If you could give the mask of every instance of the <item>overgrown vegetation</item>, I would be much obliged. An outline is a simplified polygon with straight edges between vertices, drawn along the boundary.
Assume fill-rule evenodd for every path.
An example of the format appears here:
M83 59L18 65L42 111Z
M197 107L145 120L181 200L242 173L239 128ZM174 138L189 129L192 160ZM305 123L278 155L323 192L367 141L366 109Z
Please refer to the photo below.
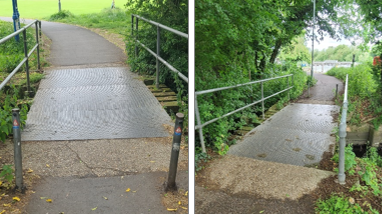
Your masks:
M349 190L349 192L355 192L353 197L346 196L347 192L341 193L335 193L330 197L326 199L321 199L316 202L316 213L379 213L378 210L382 210L380 204L382 193L382 181L380 175L382 171L382 159L375 147L369 147L364 157L360 158L355 155L352 145L348 144L345 148L345 171L347 179L353 181L353 185ZM338 163L338 154L333 156L332 160ZM338 173L338 168L334 170Z
M333 68L326 73L329 75L333 76L344 81L347 73L349 75L348 80L348 93L349 107L348 111L349 113L348 118L350 118L350 124L355 125L359 125L364 123L371 122L376 129L382 124L382 96L380 92L382 88L382 85L380 79L380 74L378 66L373 66L369 63L364 63L366 64L359 65L352 68Z

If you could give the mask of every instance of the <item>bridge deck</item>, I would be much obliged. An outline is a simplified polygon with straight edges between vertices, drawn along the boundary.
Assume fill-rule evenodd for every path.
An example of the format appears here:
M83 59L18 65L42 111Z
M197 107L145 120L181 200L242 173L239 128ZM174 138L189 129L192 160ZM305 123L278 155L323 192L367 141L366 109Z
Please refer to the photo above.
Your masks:
M331 134L333 130L337 125L333 120L332 115L339 112L339 107L332 105L308 104L299 104L295 103L287 106L262 124L247 134L243 141L231 147L228 153L233 155L252 158L262 160L302 166L317 164L321 159L322 154L329 149L329 145L334 143L335 139Z
M129 138L152 137L163 137L169 135L162 124L170 124L170 118L156 99L138 77L126 68L110 67L102 68L70 69L61 69L51 70L46 72L46 78L42 80L27 119L26 126L22 134L23 141L47 140L71 140L94 139Z

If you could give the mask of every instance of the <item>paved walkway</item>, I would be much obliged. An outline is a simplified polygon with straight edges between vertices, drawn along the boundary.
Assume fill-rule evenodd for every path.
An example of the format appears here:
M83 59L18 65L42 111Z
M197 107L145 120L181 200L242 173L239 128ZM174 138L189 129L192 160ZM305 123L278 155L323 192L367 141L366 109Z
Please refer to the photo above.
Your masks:
M315 74L315 78L319 81L311 90L311 97L307 99L304 94L298 103L293 103L287 106L278 112L262 124L251 131L245 136L243 140L230 148L228 154L262 160L295 165L302 166L317 164L320 162L322 154L329 149L330 145L335 143L335 137L331 136L337 126L337 122L333 120L333 115L339 112L339 106L333 105L326 105L326 103L333 103L335 94L332 90L336 88L336 84L343 85L340 81L335 78L321 74Z
M42 22L42 32L52 40L49 62L54 66L45 72L46 76L41 82L26 122L26 126L22 134L23 168L31 169L42 178L38 184L27 188L29 192L34 191L26 208L26 213L168 213L160 200L163 193L163 183L167 178L167 172L170 158L172 137L165 127L173 123L160 104L138 77L130 71L125 64L126 57L122 50L95 33L79 27L51 22ZM187 153L182 149L180 154L177 181L178 188L188 190ZM13 145L9 142L4 149L0 150L0 157L4 153L13 154ZM40 197L50 197L54 203L48 203ZM11 21L10 17L0 19ZM132 192L125 192L128 187Z
M212 162L203 172L198 174L198 185L195 189L195 213L283 213L314 213L314 199L308 196L315 190L322 179L334 175L334 173L304 166L316 164L321 160L321 156L324 151L328 151L329 145L335 143L335 138L329 135L337 125L333 119L333 113L338 113L339 107L327 103L333 103L334 94L332 90L336 84L343 84L334 78L315 73L318 82L311 91L311 98L309 99L304 96L298 102L287 106L247 134L242 141L231 147L227 155Z

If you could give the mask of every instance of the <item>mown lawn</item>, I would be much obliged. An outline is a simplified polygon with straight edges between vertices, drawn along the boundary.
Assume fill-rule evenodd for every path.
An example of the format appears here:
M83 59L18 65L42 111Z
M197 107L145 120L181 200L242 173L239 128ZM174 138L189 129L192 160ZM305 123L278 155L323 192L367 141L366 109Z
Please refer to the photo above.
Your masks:
M18 0L18 6L21 19L22 18L28 18L41 19L49 16L53 14L58 12L58 0ZM61 10L69 10L72 14L77 15L83 14L96 13L101 12L105 8L110 8L113 0L61 0ZM12 2L11 0L0 0L0 17L10 17L13 15ZM124 8L125 1L115 0L115 5L120 8Z

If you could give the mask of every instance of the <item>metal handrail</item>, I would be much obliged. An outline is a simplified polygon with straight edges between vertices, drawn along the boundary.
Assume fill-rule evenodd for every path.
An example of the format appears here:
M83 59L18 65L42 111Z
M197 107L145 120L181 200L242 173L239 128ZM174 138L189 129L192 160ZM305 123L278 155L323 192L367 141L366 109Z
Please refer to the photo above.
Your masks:
M290 86L289 85L289 77L291 77L292 79L292 85L293 85L293 74L288 74L290 75L287 75L261 80L249 82L247 83L239 84L232 86L211 89L195 92L195 112L196 116L197 124L195 127L195 130L199 129L199 135L201 142L202 148L202 152L206 154L206 148L205 148L203 132L203 127L216 121L220 119L224 118L261 102L262 104L262 115L263 119L265 118L264 109L264 101L268 99L286 91L288 91L288 97L290 96L289 91L289 90L293 88L295 86ZM200 115L197 102L197 96L202 94L211 93L224 90L235 88L248 85L258 84L259 82L261 85L261 92L262 98L252 103L240 108L230 112L221 116L208 121L202 124L201 123ZM281 79L279 78L287 78L287 88L273 94L267 97L264 97L264 89L263 84L266 82L277 79Z
M179 31L169 27L153 21L149 20L137 15L133 14L131 15L132 19L132 37L134 34L134 17L136 17L136 29L137 33L135 37L135 41L148 51L151 54L156 57L156 87L159 88L159 61L161 62L173 72L177 74L183 80L188 83L188 78L170 64L162 58L160 56L160 30L161 28L176 34L187 39L188 39L188 34ZM147 47L142 43L138 40L138 20L141 19L147 22L156 26L157 26L157 53L156 53ZM135 45L135 55L138 55L137 45Z
M0 90L4 87L17 72L25 62L26 65L27 83L27 93L31 92L30 89L29 67L29 65L28 60L32 53L37 49L37 53L38 67L39 71L41 69L40 64L39 45L40 47L39 40L39 35L41 38L41 21L37 20L34 20L34 21L23 27L11 34L1 39L0 40L0 44L2 44L16 36L20 34L21 33L23 33L24 41L24 57L23 59L18 65L5 79L0 85ZM32 48L30 52L28 54L27 41L26 32L27 28L31 27L34 23L35 24L36 34L36 45Z
M340 136L339 143L339 165L338 180L340 184L344 185L346 177L345 172L345 155L346 137L347 133L346 132L347 125L346 122L347 118L348 102L348 73L346 76L345 87L344 98L341 116L341 121L339 127L339 138Z

